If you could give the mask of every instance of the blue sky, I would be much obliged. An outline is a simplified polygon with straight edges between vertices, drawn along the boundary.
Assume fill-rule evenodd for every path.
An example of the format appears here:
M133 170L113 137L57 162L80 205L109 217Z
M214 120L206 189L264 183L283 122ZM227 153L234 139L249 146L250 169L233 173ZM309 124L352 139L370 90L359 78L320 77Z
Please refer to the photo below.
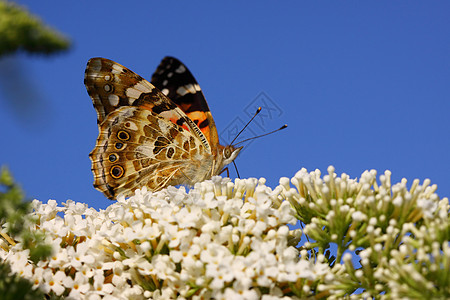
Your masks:
M83 84L84 69L89 58L100 56L115 60L148 79L162 58L167 55L175 56L185 63L197 79L205 94L222 138L226 139L235 124L248 120L247 114L256 106L263 105L263 118L254 123L247 135L263 133L287 123L289 129L253 142L236 160L242 177L265 177L269 186L275 187L282 176L291 177L301 168L326 170L328 165L334 165L337 171L357 178L366 169L377 169L380 175L386 168L393 172L393 181L431 178L441 198L450 195L450 20L450 1L249 1L245 2L181 1L148 2L96 1L39 1L17 1L71 38L73 46L69 52L51 57L17 55L0 60L0 125L1 131L0 164L7 164L29 197L45 201L55 198L59 203L69 199L87 203L97 208L103 208L112 203L92 187L93 178L88 155L94 146L98 132L94 108ZM21 83L13 88L8 81L16 75L21 77Z

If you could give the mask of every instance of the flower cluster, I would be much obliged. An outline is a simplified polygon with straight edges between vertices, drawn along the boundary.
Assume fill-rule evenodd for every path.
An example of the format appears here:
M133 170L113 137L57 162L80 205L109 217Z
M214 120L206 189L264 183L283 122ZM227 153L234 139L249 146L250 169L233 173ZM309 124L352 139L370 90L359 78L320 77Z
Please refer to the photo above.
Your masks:
M109 299L252 299L372 297L383 298L431 296L438 297L450 296L450 244L449 204L447 197L441 200L435 193L436 187L427 180L421 185L417 179L408 190L405 180L391 186L389 171L380 176L378 185L375 171L365 172L358 181L343 173L339 178L331 167L323 178L318 170L309 173L303 168L292 179L280 178L280 185L273 190L265 185L265 179L237 179L233 182L219 177L197 184L188 192L183 188L170 187L157 193L147 192L144 188L128 199L121 198L105 210L96 210L84 204L68 201L61 206L51 199L46 205L35 199L33 215L37 222L28 226L45 233L47 243L53 247L53 255L48 259L33 263L20 240L11 240L3 233L4 240L0 240L0 256L10 263L13 272L27 278L38 288L50 295L62 295L70 298ZM291 227L299 221L305 224L303 231ZM329 245L335 245L334 254Z
M450 207L448 198L439 199L436 193L437 185L430 185L430 180L426 179L421 186L416 178L408 190L405 178L399 183L392 185L389 170L379 177L380 184L377 183L375 170L365 171L359 180L351 179L346 173L337 178L333 167L328 167L328 174L322 177L319 170L309 173L303 168L290 181L296 187L291 189L288 178L282 178L278 189L282 198L287 199L295 209L297 218L306 224L304 234L313 240L304 244L306 249L316 249L319 254L324 254L331 244L336 245L335 257L329 258L330 272L326 278L318 287L318 292L331 299L338 299L350 295L356 299L365 298L393 299L404 298L450 298L450 222L449 213ZM363 294L352 294L361 289Z
M21 249L20 242L2 254L11 264L13 271L29 279L46 292L77 298L87 297L146 298L209 298L258 299L270 295L271 299L283 296L291 290L300 289L300 293L310 293L309 289L302 290L305 282L313 282L322 276L327 266L320 263L314 264L305 259L299 259L299 254L295 247L300 238L300 231L290 231L287 225L297 223L288 201L273 204L273 191L264 185L264 180L249 179L232 181L216 177L211 181L198 184L187 194L183 188L178 189L171 187L161 192L153 193L143 190L126 200L122 198L105 210L97 211L83 204L67 201L63 207L58 207L55 201L49 201L46 205L36 200L33 204L38 221L36 227L45 232L54 252L51 258L33 265L28 260L28 252Z

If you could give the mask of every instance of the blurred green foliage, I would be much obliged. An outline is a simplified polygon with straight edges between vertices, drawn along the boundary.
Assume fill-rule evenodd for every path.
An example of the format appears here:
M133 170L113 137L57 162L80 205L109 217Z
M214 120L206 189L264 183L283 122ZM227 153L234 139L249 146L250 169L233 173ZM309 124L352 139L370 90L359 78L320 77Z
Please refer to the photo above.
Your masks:
M0 223L7 234L13 238L20 237L23 247L30 250L30 259L36 262L50 255L51 250L50 246L44 244L44 235L39 231L33 230L31 231L23 225L34 222L27 214L31 211L30 202L25 201L25 195L21 188L14 180L10 172L6 167L2 167L0 171Z
M51 54L57 52L68 49L70 45L70 41L60 33L46 25L36 16L31 14L23 8L15 4L0 0L0 56L22 50L29 53Z
M0 221L3 226L6 222L10 224L8 230L9 234L16 235L23 231L23 223L21 220L25 214L29 211L29 203L24 202L25 198L24 193L18 184L15 183L13 178L10 172L6 167L2 167L0 171Z
M43 293L39 290L33 290L32 287L33 286L31 282L17 275L10 275L10 269L9 264L5 263L0 263L0 292L2 300L12 300L23 299L27 300L40 299L45 299Z
M30 250L30 260L36 262L47 257L51 254L51 246L44 244L44 235L38 231L31 231L23 225L28 224L33 221L26 216L31 211L30 202L25 201L25 196L23 191L19 185L15 182L10 172L6 167L2 167L0 171L0 223L2 227L2 232L13 238L23 241L23 247ZM10 268L8 263L0 261L0 291L1 299L43 299L43 294L38 290L32 290L33 284L27 280L17 275L10 274Z

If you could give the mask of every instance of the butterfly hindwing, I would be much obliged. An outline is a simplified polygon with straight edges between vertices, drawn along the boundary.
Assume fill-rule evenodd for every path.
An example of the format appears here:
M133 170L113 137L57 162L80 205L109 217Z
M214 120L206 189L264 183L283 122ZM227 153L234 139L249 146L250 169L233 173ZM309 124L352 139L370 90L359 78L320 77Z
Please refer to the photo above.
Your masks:
M200 129L206 137L213 150L216 148L219 142L216 126L208 105L201 89L194 77L187 67L180 61L173 57L165 57L161 62L152 76L151 83L159 89L183 110L186 114Z
M113 199L119 194L130 196L132 191L139 187L146 186L153 191L157 191L168 185L187 184L191 185L196 182L205 179L213 163L213 158L206 150L200 140L194 137L190 132L149 110L138 107L128 107L124 106L110 113L100 127L100 133L95 147L90 155L92 162L92 169L94 173L94 186L105 194L108 198Z

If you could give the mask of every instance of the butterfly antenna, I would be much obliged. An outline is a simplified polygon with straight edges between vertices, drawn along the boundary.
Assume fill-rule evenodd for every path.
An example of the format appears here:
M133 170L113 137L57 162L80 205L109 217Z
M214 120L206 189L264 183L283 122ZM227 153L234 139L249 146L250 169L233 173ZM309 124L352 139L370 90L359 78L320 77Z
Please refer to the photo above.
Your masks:
M286 128L287 128L287 124L286 124L281 127L277 129L267 133L257 136L246 139L235 144L234 146L238 146L237 145L250 140L258 138L269 135L273 133L277 132Z
M231 145L233 145L233 143L246 128L252 121L260 112L262 108L260 107L258 107L258 108L254 115L243 128L236 136L232 141L230 144Z
M232 161L236 171L238 178L240 178L240 175L236 164L235 161Z

